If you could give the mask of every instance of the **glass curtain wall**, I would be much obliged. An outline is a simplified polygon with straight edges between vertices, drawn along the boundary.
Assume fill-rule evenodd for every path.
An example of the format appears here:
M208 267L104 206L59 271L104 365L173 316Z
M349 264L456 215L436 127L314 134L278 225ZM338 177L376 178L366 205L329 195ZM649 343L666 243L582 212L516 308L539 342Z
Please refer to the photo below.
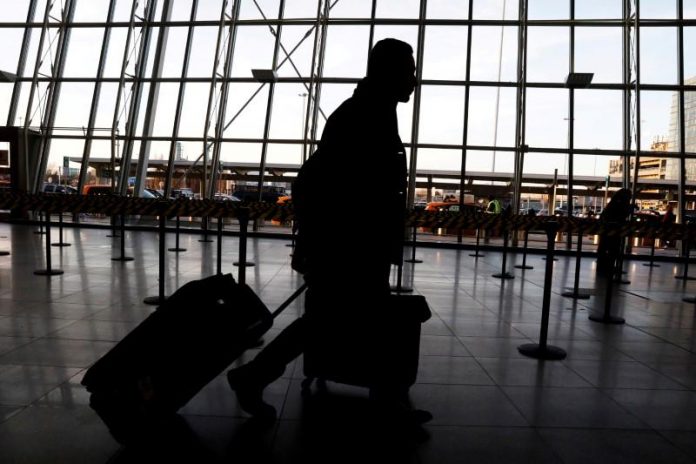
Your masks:
M0 37L5 49L0 58L0 122L27 131L39 141L26 189L39 192L45 183L61 183L83 191L87 184L110 185L117 193L180 195L222 198L266 199L290 192L291 179L316 146L327 117L350 94L366 70L368 52L375 42L389 36L410 42L415 51L420 84L409 103L398 106L400 133L407 147L410 172L409 203L415 205L446 199L484 205L490 192L518 212L533 209L546 214L591 215L598 212L617 187L632 188L642 209L662 211L670 204L684 221L694 209L696 182L696 67L691 57L696 50L696 3L689 0L287 0L1 0ZM370 187L357 182L336 188L354 198L370 201ZM589 72L591 83L573 81ZM370 166L350 166L357 174Z

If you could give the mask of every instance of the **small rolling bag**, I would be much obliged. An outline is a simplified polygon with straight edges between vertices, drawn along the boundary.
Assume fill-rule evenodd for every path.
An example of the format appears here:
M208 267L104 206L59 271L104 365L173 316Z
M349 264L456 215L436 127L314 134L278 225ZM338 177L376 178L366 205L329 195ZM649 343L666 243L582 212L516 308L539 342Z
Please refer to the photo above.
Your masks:
M174 417L177 411L248 348L255 345L262 336L272 325L273 317L290 304L305 288L298 289L273 315L248 286L237 284L230 274L213 276L185 284L88 370L81 382L91 394L90 405L105 423L116 440L124 444L146 439Z
M321 386L327 381L365 387L370 387L386 382L406 386L415 384L418 368L421 325L432 316L425 297L418 295L390 295L385 308L376 307L370 320L358 320L342 321L336 327L313 334L304 353L304 371L305 379L302 385L303 394L308 394L313 381L318 380Z

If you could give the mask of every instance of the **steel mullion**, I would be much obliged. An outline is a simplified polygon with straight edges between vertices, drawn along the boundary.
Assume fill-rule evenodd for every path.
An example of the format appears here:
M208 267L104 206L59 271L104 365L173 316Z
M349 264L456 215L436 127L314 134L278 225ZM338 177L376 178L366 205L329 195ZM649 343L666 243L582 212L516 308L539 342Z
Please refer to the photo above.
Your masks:
M567 179L566 184L567 218L572 217L574 211L573 198L573 181L574 141L574 125L575 103L575 89L571 87L569 90L569 96L568 103L569 107L568 126L568 169L566 173ZM573 24L570 28L569 73L575 73L575 27ZM570 17L571 21L575 19L575 0L570 0ZM569 251L572 247L572 234L568 232L566 246ZM550 205L549 210L549 215L552 214ZM554 209L556 205L552 205ZM578 240L582 240L581 236Z
M78 182L78 192L82 192L83 187L86 183L93 138L94 126L98 109L102 82L97 80L94 87L86 136ZM98 78L103 77L104 70L111 34L111 28L107 26L104 31L97 73ZM114 15L116 0L110 0L107 15L107 22L111 21Z
M178 140L181 115L185 93L186 83L184 79L187 76L194 30L194 24L189 24L181 73L181 78L177 100L174 122L172 132L172 138L170 142L170 148L164 190L164 197L169 198L171 194L171 187L175 165L176 144ZM198 5L198 0L192 0L192 4L190 16L192 23L196 16Z
M520 25L518 29L518 71L517 108L515 147L515 169L513 185L513 202L512 206L514 212L519 211L521 200L521 184L523 176L524 164L524 158L526 150L526 86L527 50L527 4L526 0L519 0L518 15L520 21Z
M146 72L152 28L146 25L141 29L142 34L138 57L136 64L135 76L132 89L123 150L120 165L121 169L118 187L118 193L124 196L127 192L128 184L135 134L139 117L139 109L143 90L142 79ZM148 0L146 7L146 17L150 18L154 16L156 11L157 0Z
M25 28L24 30L21 48L16 71L16 76L19 77L24 74L27 58L29 46L33 29L31 28ZM21 81L17 80L13 86L13 90L10 102L6 126L14 126L14 121L16 117L17 108L21 92ZM33 18L35 14L38 0L31 0L27 12L27 23L29 23Z
M46 170L52 138L51 137L61 90L61 82L58 78L50 88L49 96L46 103L46 113L42 126L46 131L42 131L41 146L38 162L37 161L38 168L35 174L35 182L33 188L33 193L38 193ZM70 25L74 15L76 0L66 0L61 21L62 27L59 31L59 40L56 53L55 63L52 68L54 77L60 78L63 74L65 63L65 58L71 33Z
M414 204L415 196L415 178L417 162L417 143L419 135L420 108L421 96L421 85L416 85L413 94L413 109L411 139L411 147L409 163L406 206L410 208ZM419 83L423 73L423 63L425 34L425 26L423 21L426 15L427 5L427 0L421 0L420 4L416 54L416 82Z
M231 73L237 30L235 21L239 16L239 11L242 0L237 0L233 6L232 15L232 20L229 25L229 32L226 57L225 62L219 100L214 142L213 143L213 154L211 162L211 167L210 182L207 188L207 192L208 198L213 198L215 191L215 184L217 176L217 170L219 163L221 147L222 143L221 140L224 130L224 122L226 111L229 89L228 82L225 80Z
M308 92L308 97L306 103L303 132L301 135L303 144L302 151L302 164L308 159L307 147L309 135L310 119L312 112L313 105L318 103L313 99L316 80L315 71L320 33L319 26L321 22L322 4L322 0L317 0L317 10L316 21L313 27L314 33L314 38L313 49L310 71L310 78Z
M462 134L462 143L460 169L460 188L459 203L463 205L466 182L465 175L466 175L467 153L466 147L468 143L468 127L470 91L470 85L464 86L464 110ZM471 25L467 29L467 43L466 52L465 75L465 80L469 83L471 74L471 56L473 31ZM469 0L468 9L468 19L473 15L473 6L474 0ZM458 242L461 242L461 234L458 234ZM430 198L430 192L427 192L427 198Z
M319 103L321 96L322 81L327 32L329 15L331 7L329 0L325 0L324 7L324 11L319 21L321 28L317 62L315 88L315 94L313 102L311 138L313 140L317 140L317 123L319 108ZM312 147L312 151L316 148L313 143ZM314 73L315 69L312 69L312 73ZM318 30L316 34L320 34Z
M630 118L631 101L630 94L630 83L631 79L630 68L630 31L629 27L630 19L630 8L629 4L630 0L623 0L623 54L622 58L623 70L623 82L624 86L623 93L623 152L622 187L627 189L630 175L630 157L628 154L631 148L630 137L631 137Z
M686 161L685 154L686 150L685 123L685 96L683 88L684 84L684 35L683 27L678 27L677 49L678 57L678 81L681 89L678 94L679 111L679 147L680 165L678 193L679 201L679 205L677 218L679 223L686 223L685 214L686 204L686 200L685 196L686 192ZM678 19L683 19L683 0L677 0ZM688 244L682 244L682 250L690 245Z
M637 198L638 188L641 144L642 129L641 131L641 97L639 85L641 79L640 74L640 28L638 25L640 21L640 1L635 1L635 18L634 22L635 26L634 30L635 37L634 50L635 80L635 102L636 108L635 117L636 121L635 139L635 165L633 174L632 197Z
M146 139L144 143L141 143L136 174L133 196L138 197L142 195L147 179L147 171L149 160L151 141ZM158 104L160 85L158 81L150 85L145 114L143 129L143 135L147 137L152 135L155 119L158 108ZM154 58L152 76L160 76L162 72L168 38L169 28L165 27L159 30ZM169 19L173 8L172 0L164 0L162 12L162 17Z

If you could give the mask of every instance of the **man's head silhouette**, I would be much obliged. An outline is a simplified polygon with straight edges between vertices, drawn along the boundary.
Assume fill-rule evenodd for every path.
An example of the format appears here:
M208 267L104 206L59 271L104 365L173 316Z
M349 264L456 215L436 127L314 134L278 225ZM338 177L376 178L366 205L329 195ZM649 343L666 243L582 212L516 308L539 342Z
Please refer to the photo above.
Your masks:
M387 98L394 99L398 102L407 102L416 85L415 71L416 70L412 47L405 42L391 38L378 41L374 46L369 55L367 77L370 82Z

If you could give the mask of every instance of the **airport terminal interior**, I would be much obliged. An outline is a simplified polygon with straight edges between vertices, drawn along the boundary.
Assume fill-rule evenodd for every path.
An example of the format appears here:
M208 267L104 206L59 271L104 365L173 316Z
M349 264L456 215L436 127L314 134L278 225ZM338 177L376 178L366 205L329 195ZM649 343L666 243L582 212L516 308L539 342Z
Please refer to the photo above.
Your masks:
M0 311L0 463L248 462L253 463L687 463L696 461L696 271L692 260L696 209L696 0L0 0ZM390 269L393 293L425 296L432 316L421 325L417 377L408 394L413 407L433 414L423 425L387 422L376 416L368 388L330 381L303 390L306 369L300 356L263 393L278 415L274 421L257 420L242 409L222 370L178 411L175 421L153 427L141 446L122 446L90 404L90 393L81 383L88 369L155 311L158 301L190 282L225 273L248 285L271 311L278 307L305 283L293 262L296 229L292 214L293 180L317 147L328 118L365 77L370 49L386 37L412 45L417 85L407 101L396 106L407 166L403 263ZM358 218L342 214L341 205L379 212L388 204L361 180L371 166L345 162L346 173L325 173L334 185L324 196L337 199L325 232L336 247L377 232ZM305 311L303 293L275 319L271 328L229 367L246 364ZM602 221L615 193L631 192L631 210L617 227ZM606 236L615 238L621 253L608 273L597 259ZM203 217L203 204L208 206L228 217ZM345 285L346 295L355 293L361 276ZM385 327L382 340L394 338L393 327Z

